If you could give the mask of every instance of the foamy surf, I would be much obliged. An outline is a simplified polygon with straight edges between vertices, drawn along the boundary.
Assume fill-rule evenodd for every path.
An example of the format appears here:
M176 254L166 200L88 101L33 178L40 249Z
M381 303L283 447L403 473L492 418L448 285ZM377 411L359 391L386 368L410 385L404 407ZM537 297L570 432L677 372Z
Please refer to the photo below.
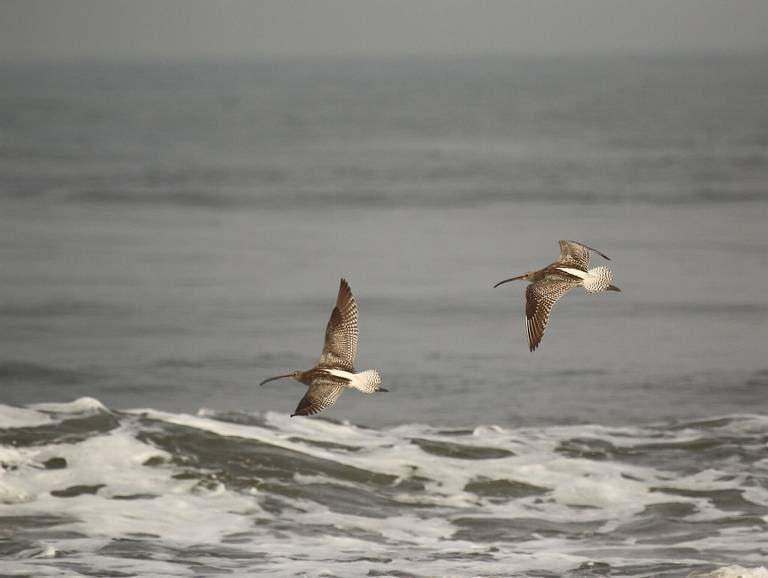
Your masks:
M688 578L768 578L768 571L765 567L747 568L736 565L716 569L710 572L696 572L689 574Z
M449 429L413 424L378 430L322 419L291 419L283 414L218 413L209 409L190 415L152 410L110 411L96 400L78 400L69 404L38 404L29 408L0 407L0 417L9 416L0 432L0 531L4 537L2 574L22 576L93 575L212 576L224 573L239 576L599 576L762 577L768 515L768 461L764 456L768 419L762 416L728 416L695 422L629 427L591 425L509 429L491 425Z

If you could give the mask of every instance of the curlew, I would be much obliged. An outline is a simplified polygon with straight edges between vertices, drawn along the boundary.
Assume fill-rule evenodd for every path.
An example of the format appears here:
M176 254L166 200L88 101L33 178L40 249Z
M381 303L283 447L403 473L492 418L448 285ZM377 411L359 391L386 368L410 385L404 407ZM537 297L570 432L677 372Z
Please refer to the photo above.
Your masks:
M290 377L308 386L308 390L291 416L300 415L312 415L318 413L334 404L344 389L356 389L365 393L386 392L381 386L380 374L374 368L356 374L353 365L357 350L358 336L358 318L356 301L346 280L342 277L336 302L327 325L323 350L318 365L306 371L297 370L291 373L268 378L259 385L275 380Z
M609 260L606 255L595 249L574 241L559 240L560 254L554 262L542 269L500 281L494 287L517 279L530 281L526 291L526 323L530 352L538 347L546 328L552 307L569 290L579 286L583 287L589 294L608 290L622 291L612 284L612 273L606 266L600 266L587 270L590 259L590 250Z

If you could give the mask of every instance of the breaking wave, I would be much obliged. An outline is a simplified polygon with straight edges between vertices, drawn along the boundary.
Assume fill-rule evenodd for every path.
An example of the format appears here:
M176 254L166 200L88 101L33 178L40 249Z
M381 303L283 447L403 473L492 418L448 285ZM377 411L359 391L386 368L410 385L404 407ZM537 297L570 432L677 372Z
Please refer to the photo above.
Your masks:
M510 429L489 425L445 429L416 424L377 430L323 419L292 419L282 414L221 413L203 409L196 416L149 410L111 411L95 399L83 398L71 403L0 407L0 551L8 575L206 576L210 575L309 576L632 576L763 577L768 507L768 417L753 415L727 416L698 421L622 427L590 425Z

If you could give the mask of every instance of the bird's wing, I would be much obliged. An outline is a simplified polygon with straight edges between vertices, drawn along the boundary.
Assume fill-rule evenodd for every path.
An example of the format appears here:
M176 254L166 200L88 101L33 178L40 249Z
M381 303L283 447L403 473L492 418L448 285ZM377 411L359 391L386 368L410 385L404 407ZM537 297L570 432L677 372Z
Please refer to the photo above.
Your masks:
M341 279L337 300L326 328L324 345L318 367L323 368L337 368L353 372L353 365L357 350L358 334L358 319L357 306L353 295L345 279Z
M567 275L551 274L546 277L529 285L526 291L526 324L530 351L534 351L538 347L546 328L553 305L568 291L578 285L579 279Z
M316 414L333 405L339 397L344 388L343 386L336 383L328 382L316 382L311 385L306 393L299 403L291 417L298 415L303 416Z
M577 268L586 271L588 267L590 259L590 251L594 251L604 258L610 260L606 255L590 247L575 241L559 240L560 254L553 265Z

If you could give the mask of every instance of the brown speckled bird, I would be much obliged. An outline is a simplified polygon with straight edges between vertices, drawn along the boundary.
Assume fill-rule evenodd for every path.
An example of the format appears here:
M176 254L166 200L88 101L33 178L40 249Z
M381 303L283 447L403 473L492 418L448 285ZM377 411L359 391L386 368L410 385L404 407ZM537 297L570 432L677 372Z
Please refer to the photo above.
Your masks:
M607 267L601 266L588 270L591 250L610 261L606 255L595 249L574 241L559 240L560 254L554 262L542 269L501 281L493 287L518 279L531 282L526 291L526 324L530 351L534 351L539 345L545 331L552 307L570 289L581 286L589 293L605 291L622 291L612 284L612 273Z
M365 393L386 392L381 386L380 374L374 368L356 374L353 365L357 350L358 336L358 324L357 305L346 280L342 278L336 302L327 325L323 350L318 365L306 371L297 370L291 373L272 377L262 381L260 385L282 378L291 377L308 386L308 390L291 416L300 415L313 415L333 405L345 388L356 389Z

